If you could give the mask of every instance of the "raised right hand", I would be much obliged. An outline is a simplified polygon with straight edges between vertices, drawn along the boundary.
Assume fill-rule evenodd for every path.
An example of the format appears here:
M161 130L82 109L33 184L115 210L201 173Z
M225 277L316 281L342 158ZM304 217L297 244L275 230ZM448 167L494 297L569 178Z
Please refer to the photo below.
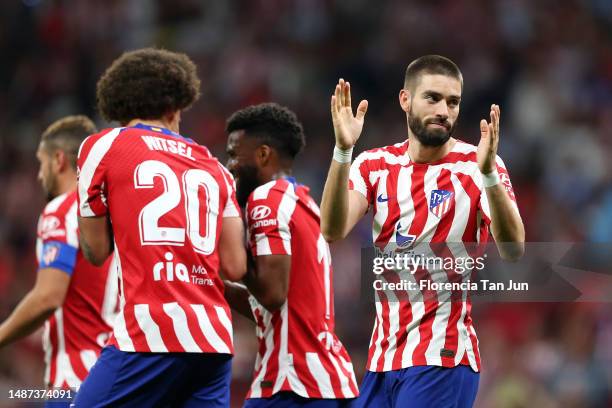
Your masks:
M365 115L367 111L368 104L367 100L363 100L358 104L356 115L353 115L351 103L351 97L350 84L342 79L340 79L331 98L331 110L335 136L337 147L344 150L352 148L356 143L359 138L362 131Z

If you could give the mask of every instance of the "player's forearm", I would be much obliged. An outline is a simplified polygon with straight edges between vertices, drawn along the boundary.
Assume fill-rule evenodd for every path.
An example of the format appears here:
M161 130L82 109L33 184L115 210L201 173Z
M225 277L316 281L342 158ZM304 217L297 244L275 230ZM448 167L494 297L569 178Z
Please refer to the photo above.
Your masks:
M80 217L79 215L78 220L80 234L79 237L80 246L85 257L92 265L100 266L104 263L113 250L113 239L112 228L108 217Z
M284 296L271 285L267 282L259 277L255 271L250 269L245 276L243 280L249 291L262 306L270 312L273 313L281 308L286 299L286 295Z
M7 320L0 325L0 347L4 346L29 335L41 326L53 313L58 306L57 301L34 293L29 293L19 304Z
M247 289L244 285L238 283L227 281L225 281L225 293L224 291L225 298L232 309L239 313L250 320L254 321L254 317L251 310L248 298L249 298L249 293Z
M525 232L522 220L512 201L505 190L503 184L499 184L485 188L489 204L491 215L491 229L499 250L501 257L506 260L516 261L521 258L524 252Z
M340 163L336 160L332 160L327 179L324 188L321 204L321 231L325 239L329 242L344 238L346 234L346 226L349 206L348 185L350 167L350 163Z

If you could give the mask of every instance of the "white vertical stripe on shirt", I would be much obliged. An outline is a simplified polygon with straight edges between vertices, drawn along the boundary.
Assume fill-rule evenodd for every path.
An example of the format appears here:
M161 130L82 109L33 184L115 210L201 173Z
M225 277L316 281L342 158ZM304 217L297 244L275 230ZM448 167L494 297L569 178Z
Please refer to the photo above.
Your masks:
M381 171L375 171L370 173L370 184L373 185L378 182L378 187L376 192L373 192L377 196L372 198L376 201L376 211L374 216L372 230L373 238L373 242L375 242L382 231L383 226L388 216L388 208L389 200L393 200L393 198L389 197L389 193L387 190L387 179L389 174L389 170L383 170ZM382 196L383 199L387 198L387 201L379 202L377 198ZM401 194L398 190L397 195Z
M253 398L258 398L262 396L261 382L263 381L267 372L267 366L273 351L274 351L274 330L269 321L264 327L270 327L269 332L265 338L265 351L263 356L261 360L261 364L258 373L254 379L251 388L251 395L249 395ZM272 317L269 313L268 320Z
M84 366L87 370L89 372L97 360L97 356L95 351L93 350L81 350L80 353L81 362L82 362Z
M124 314L125 306L125 297L123 291L124 285L123 287L122 266L120 252L116 242L114 243L115 253L115 258L117 266L117 273L121 286L119 294L120 310L116 316L112 326L114 335L118 346L121 351L132 352L136 351L128 332Z
M353 371L351 366L350 370L346 370L346 368L340 364L332 353L328 351L328 356L331 362L334 367L337 377L340 382L342 395L346 398L351 398L356 397L350 387L351 378L347 376ZM343 367L346 372L346 375L343 371ZM330 398L334 398L337 396L333 396Z
M312 376L316 382L321 395L324 398L330 398L330 396L335 397L329 374L325 369L319 358L318 353L308 352L306 354L306 360L308 368Z
M230 341L234 342L233 341L233 332L232 325L231 321L224 308L219 306L214 306L219 321L226 330L228 335L229 335Z
M298 197L295 194L293 183L289 183L281 199L277 212L279 234L281 238L285 250L287 254L291 255L291 233L289 225L291 218L296 206Z
M85 160L80 170L78 188L78 192L80 200L80 215L86 217L96 216L96 214L90 209L88 201L88 192L96 170L98 166L123 128L115 128L107 133L95 142Z
M273 180L256 188L253 192L253 200L262 200L267 198L270 190L276 185L277 181L278 180Z
M172 302L163 304L163 310L172 320L174 331L180 344L186 352L202 352L202 349L198 346L191 333L188 325L186 313L177 302Z
M230 353L230 350L228 346L221 338L212 325L209 318L206 310L203 305L197 304L192 304L191 306L197 316L201 331L210 345L219 353Z
M66 239L67 244L75 248L79 248L78 234L77 231L78 227L77 218L77 204L76 200L67 212L65 217Z
M370 371L376 371L377 364L383 350L381 345L384 335L383 324L383 306L380 299L377 298L375 302L376 314L376 337L373 332L372 340L374 343L374 352L370 364Z
M148 304L134 304L134 312L135 318L140 328L144 334L149 348L153 352L166 352L168 351L163 341L159 327L152 317L150 313Z
M287 377L289 365L288 346L288 298L280 309L280 336L278 360L278 374L273 389L273 393L278 392L282 386L283 381Z
M255 256L269 255L271 254L271 250L270 246L269 241L266 234L264 233L257 233L255 236L255 241L256 245L255 250Z
M425 296L418 290L409 294L412 314L412 318L406 328L407 332L406 345L403 351L402 358L402 367L412 366L412 359L414 351L420 342L420 335L419 326L424 315L425 309Z

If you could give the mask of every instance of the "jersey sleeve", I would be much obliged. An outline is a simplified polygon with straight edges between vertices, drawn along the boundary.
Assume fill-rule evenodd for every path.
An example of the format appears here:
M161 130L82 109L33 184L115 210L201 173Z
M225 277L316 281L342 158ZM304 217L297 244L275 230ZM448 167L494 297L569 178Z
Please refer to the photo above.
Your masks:
M53 268L61 270L71 276L74 270L76 262L78 247L78 243L76 213L76 207L74 207L74 211L70 211L66 214L56 212L52 213L42 214L40 221L40 235L42 242L42 249L40 253L39 265L39 269L49 268Z
M367 200L370 205L372 203L373 189L369 180L369 172L368 163L366 159L366 152L362 153L355 159L350 168L349 177L349 190L355 190L362 194Z
M106 133L89 136L81 145L77 161L78 196L77 194L79 214L82 217L97 217L106 215L108 211L106 199L106 168L107 156L112 144L123 128L115 128Z
M222 218L231 217L240 217L241 215L239 206L237 202L236 193L236 186L234 178L230 172L223 165L219 163L219 166L221 170L222 176L228 192L227 199L222 208Z
M288 185L288 190L284 192L276 188L269 189L264 185L255 190L249 197L246 208L249 248L253 256L276 255L291 255L291 217L296 204L297 197L291 194L292 185Z
M516 196L514 192L509 173L501 157L497 156L496 159L496 165L498 173L500 178L500 182L503 186L506 192L510 198L514 207L517 212L519 212L516 200ZM490 225L490 220L491 216L490 211L487 195L483 186L480 201L480 208L483 214L485 223Z

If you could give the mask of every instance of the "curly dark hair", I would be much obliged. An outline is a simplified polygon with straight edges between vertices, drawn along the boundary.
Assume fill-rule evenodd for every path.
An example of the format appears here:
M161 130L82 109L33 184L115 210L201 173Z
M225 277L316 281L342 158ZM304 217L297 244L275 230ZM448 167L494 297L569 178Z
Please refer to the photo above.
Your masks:
M286 158L294 159L300 152L305 145L305 137L302 124L299 121L295 113L286 107L273 103L264 103L257 105L253 105L235 112L231 116L227 121L226 130L229 133L239 130L244 130L247 136L258 138L261 144L266 144L276 149L280 154Z
M106 120L118 122L123 125L133 119L158 119L169 113L189 108L199 97L200 81L196 72L196 66L187 55L161 49L145 48L121 54L104 73L97 84L97 103L99 111Z

